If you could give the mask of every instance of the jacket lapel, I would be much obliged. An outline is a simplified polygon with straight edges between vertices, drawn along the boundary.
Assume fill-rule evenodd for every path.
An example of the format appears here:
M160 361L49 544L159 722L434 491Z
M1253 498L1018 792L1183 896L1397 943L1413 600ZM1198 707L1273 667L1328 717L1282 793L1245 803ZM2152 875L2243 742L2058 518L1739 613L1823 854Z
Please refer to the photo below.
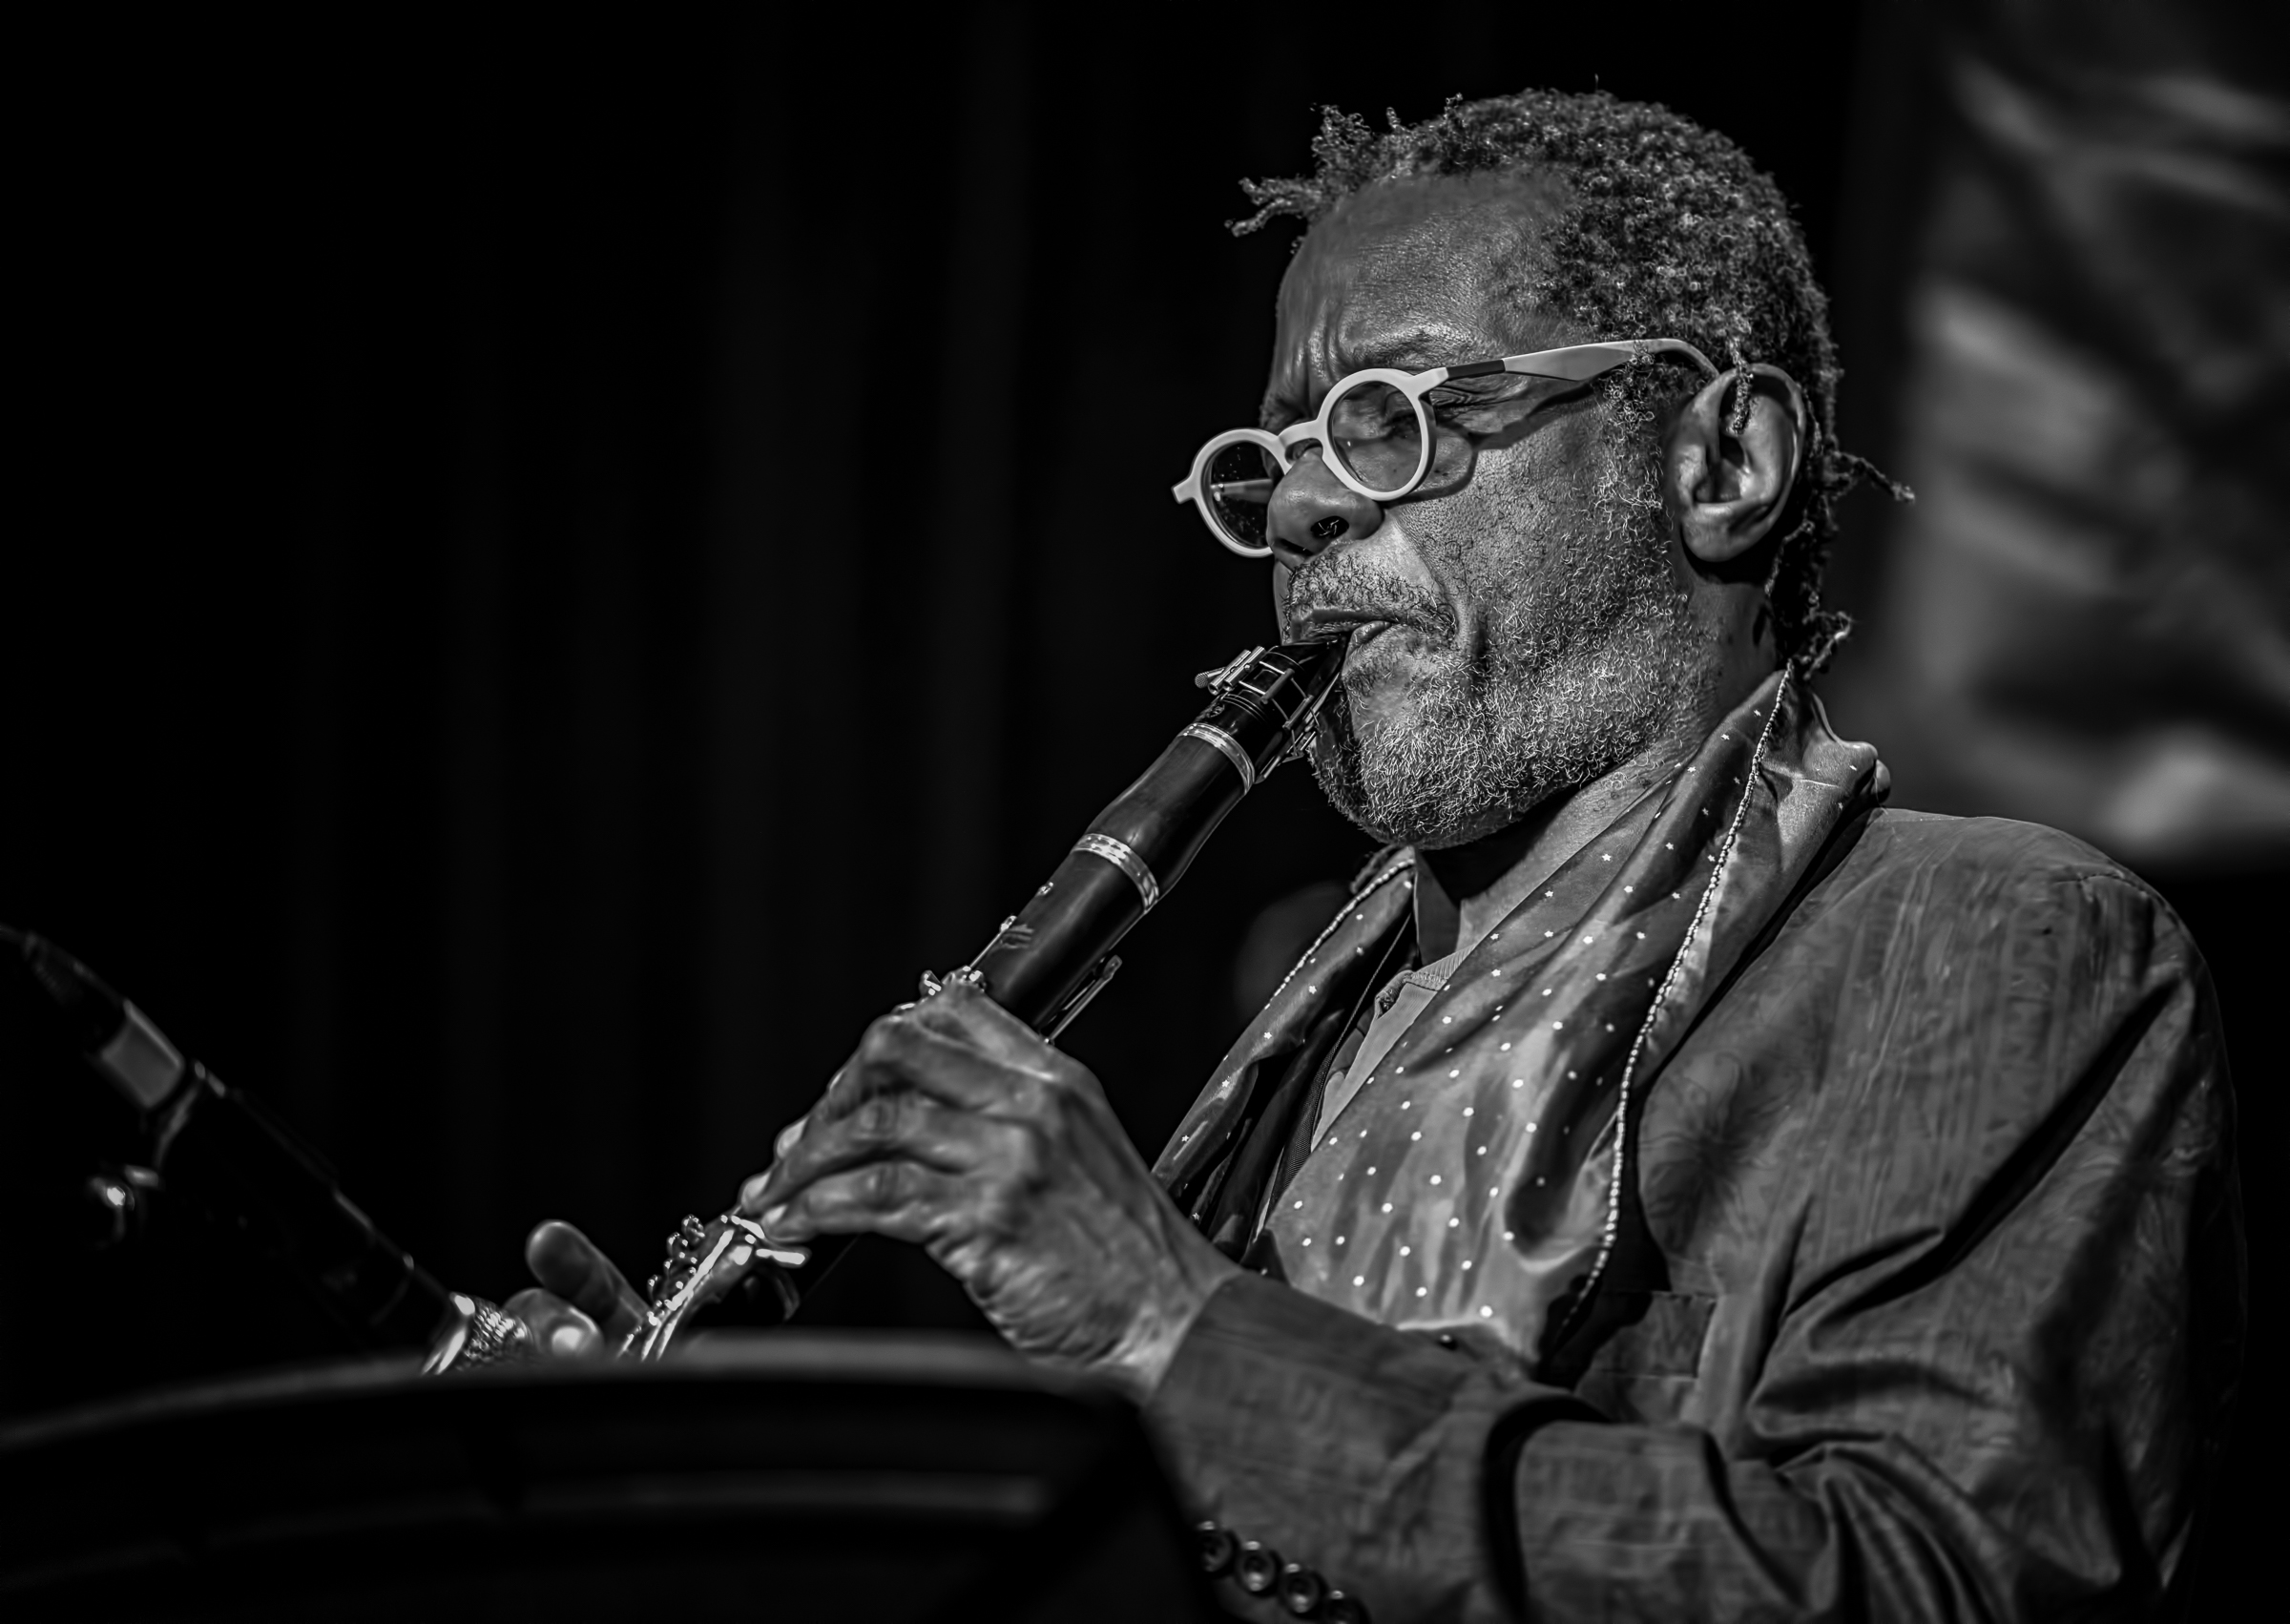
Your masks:
M1778 673L1726 719L1655 800L1588 844L1474 949L1353 1097L1280 1197L1266 1227L1271 1261L1293 1285L1392 1325L1473 1325L1529 1357L1573 1323L1609 1267L1619 1224L1631 1099L1642 1092L1845 816L1883 795L1884 774L1868 746L1841 743L1787 673ZM1354 996L1352 983L1409 922L1413 879L1405 856L1382 869L1342 912L1219 1067L1155 1167L1167 1187L1197 1218L1256 1210L1257 1192L1224 1182L1234 1158L1331 1008Z

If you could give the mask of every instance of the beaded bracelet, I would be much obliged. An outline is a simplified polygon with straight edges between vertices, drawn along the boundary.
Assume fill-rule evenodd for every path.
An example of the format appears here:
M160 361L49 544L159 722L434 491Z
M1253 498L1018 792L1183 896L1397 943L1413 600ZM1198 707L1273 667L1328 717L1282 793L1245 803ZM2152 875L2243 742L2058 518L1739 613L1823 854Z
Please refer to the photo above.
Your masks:
M1292 1616L1336 1624L1369 1624L1369 1612L1360 1600L1329 1586L1317 1571L1301 1563L1284 1562L1278 1551L1259 1542L1241 1539L1215 1520L1197 1524L1197 1549L1203 1572L1212 1578L1229 1578L1250 1596L1272 1596Z

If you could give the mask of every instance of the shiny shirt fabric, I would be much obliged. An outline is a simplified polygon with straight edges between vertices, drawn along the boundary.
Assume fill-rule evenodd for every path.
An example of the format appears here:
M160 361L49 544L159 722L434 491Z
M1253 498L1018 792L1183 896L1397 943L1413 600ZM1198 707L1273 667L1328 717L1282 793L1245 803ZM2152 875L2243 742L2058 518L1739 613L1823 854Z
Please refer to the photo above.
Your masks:
M1177 1200L1258 1269L1219 1292L1182 1347L1149 1411L1200 1512L1315 1568L1390 1623L1407 1618L2015 1618L2158 1615L2176 1593L2235 1377L2241 1307L2227 1092L2206 975L2177 923L2135 878L2086 845L2034 825L1886 811L1874 753L1832 739L1816 706L1777 677L1673 778L1480 944L1312 1144L1319 1089L1371 992L1412 960L1404 856L1370 880L1214 1076L1157 1168Z

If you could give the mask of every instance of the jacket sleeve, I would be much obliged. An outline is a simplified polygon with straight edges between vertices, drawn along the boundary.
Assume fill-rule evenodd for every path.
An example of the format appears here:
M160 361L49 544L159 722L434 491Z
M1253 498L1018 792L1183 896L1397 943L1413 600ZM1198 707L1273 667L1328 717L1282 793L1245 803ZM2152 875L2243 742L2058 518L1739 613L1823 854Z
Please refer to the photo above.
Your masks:
M1982 949L1948 966L1967 995L1926 999L1920 1033L1822 1105L1793 1210L1775 1212L1773 1315L1732 1416L1707 1426L1626 1424L1480 1351L1378 1325L1252 1276L1226 1285L1197 1322L1148 1407L1180 1484L1205 1515L1318 1570L1388 1624L1413 1619L2015 1619L2155 1616L2170 1609L2234 1375L2241 1291L2225 1083L2206 976L2175 919L2134 882L2084 875L2030 887Z

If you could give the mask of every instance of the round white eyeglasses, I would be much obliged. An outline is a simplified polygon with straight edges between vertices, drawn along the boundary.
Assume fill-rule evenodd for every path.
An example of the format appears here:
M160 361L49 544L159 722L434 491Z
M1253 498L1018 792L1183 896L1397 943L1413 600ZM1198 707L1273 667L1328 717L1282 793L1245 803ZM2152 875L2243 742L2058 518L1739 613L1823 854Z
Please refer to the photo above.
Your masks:
M1492 406L1468 397L1426 406L1426 397L1446 384L1508 373L1582 383L1634 362L1673 353L1688 358L1712 379L1721 372L1697 347L1678 339L1657 339L1580 344L1414 372L1374 366L1348 374L1331 388L1317 417L1278 431L1244 427L1216 435L1197 452L1188 478L1172 488L1176 502L1194 502L1218 543L1244 558L1269 556L1268 523L1272 493L1306 445L1319 445L1326 467L1351 490L1381 505L1401 500L1421 487L1437 466L1464 457L1474 430L1463 420Z

